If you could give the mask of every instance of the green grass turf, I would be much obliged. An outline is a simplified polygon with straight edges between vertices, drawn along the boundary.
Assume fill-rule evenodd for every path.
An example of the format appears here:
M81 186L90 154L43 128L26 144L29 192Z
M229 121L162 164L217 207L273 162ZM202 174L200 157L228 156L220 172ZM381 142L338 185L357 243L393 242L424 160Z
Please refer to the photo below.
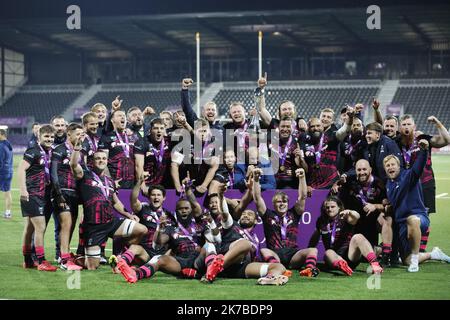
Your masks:
M194 280L181 280L159 272L154 277L132 285L125 282L121 276L112 274L109 266L103 266L97 271L84 271L80 273L79 289L69 289L67 285L72 275L60 270L54 273L49 273L22 269L21 240L23 221L20 211L17 175L15 175L13 183L13 216L11 220L0 219L0 299L7 299L144 299L233 299L237 300L246 299L450 299L450 265L439 262L428 262L422 266L419 273L409 274L404 267L393 269L387 269L380 279L380 289L370 290L367 286L368 276L365 272L366 264L361 264L352 277L322 272L318 278L312 279L300 278L296 272L285 287L258 287L255 279L218 279L213 285L206 285ZM448 233L450 229L450 219L448 207L450 206L450 194L437 200L438 213L431 216L432 229L428 248L438 246L445 252L450 253L450 245ZM433 156L434 167L437 179L437 194L450 193L450 156ZM50 260L54 255L53 221L49 224L45 239L47 256ZM75 247L77 243L77 236L75 235L71 245ZM21 157L15 157L15 167L16 169ZM4 204L1 200L0 213L4 213Z

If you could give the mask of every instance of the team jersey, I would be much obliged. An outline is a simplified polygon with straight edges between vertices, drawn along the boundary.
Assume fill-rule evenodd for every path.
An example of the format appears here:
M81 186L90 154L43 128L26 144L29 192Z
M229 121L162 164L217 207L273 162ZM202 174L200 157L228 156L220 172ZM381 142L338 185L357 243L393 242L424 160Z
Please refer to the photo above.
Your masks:
M182 229L179 224L174 224L168 227L167 225L165 232L169 237L169 246L172 250L175 255L184 255L195 252L198 252L200 249L199 245L193 240L192 234L188 231Z
M341 142L339 146L340 150L339 157L340 155L340 168L339 168L341 172L346 172L355 167L357 161L364 158L364 151L367 146L367 142L363 136L359 137L355 137L354 135L350 134Z
M146 185L154 185L158 184L162 185L167 188L171 188L172 182L171 184L172 179L170 175L171 155L170 140L167 136L158 144L150 141L146 139L144 141L144 151L145 155L144 166L144 171L148 172L149 174L148 178L145 181Z
M267 241L267 247L270 249L279 249L287 247L290 248L298 248L297 242L298 232L298 227L300 216L296 214L294 208L292 208L287 211L285 215L281 217L274 211L270 209L267 209L263 217L262 217L264 229L265 236Z
M50 171L51 167L52 149L46 150L40 145L36 144L35 146L27 149L24 154L23 159L31 165L26 171L26 187L28 192L30 196L35 196L44 197L49 190L51 183Z
M355 175L351 175L347 177L347 180L340 190L340 198L343 199L346 208L350 208L359 212L362 212L362 208L368 203L375 204L381 204L384 199L387 199L386 190L385 186L381 179L373 175L369 179L368 185L364 186L358 181ZM352 200L353 206L351 207L347 205L345 199L349 199L347 198L351 196Z
M189 172L191 179L195 179L194 184L198 186L202 184L205 179L208 172L211 167L208 163L211 158L215 154L214 143L209 142L205 143L202 143L202 147L195 151L193 143L190 146L188 154L180 153L185 151L183 149L179 149L179 145L176 146L172 155L172 161L176 162L179 166L179 170L180 182L187 176L187 172Z
M294 188L295 188L295 183L299 180L295 178L295 170L297 167L295 163L295 157L294 152L297 148L298 144L297 140L292 134L287 141L282 144L280 140L280 146L278 146L278 150L271 150L278 154L279 162L278 172L274 175L277 181L277 185L280 185L280 182L284 182ZM291 175L288 174L287 170L291 170Z
M70 165L70 161L71 155L73 151L72 147L68 143L64 143L59 145L53 150L52 155L52 173L56 174L56 178L53 174L53 179L55 187L60 190L55 190L59 193L61 191L75 191L76 187L76 181L74 178ZM53 169L54 165L57 167Z
M116 131L109 132L101 136L98 148L109 150L108 163L108 169L114 181L121 179L120 184L121 188L133 188L135 181L135 163L134 154L140 154L144 155L144 151L142 138L138 135L134 133L128 135L125 130L120 134Z
M403 157L405 168L408 169L412 167L417 158L417 155L420 149L417 142L421 139L426 139L429 143L432 137L433 136L422 134L414 139L412 145L408 146L403 145L400 137L396 140L399 147ZM434 185L435 183L434 173L432 167L431 152L432 148L430 146L428 153L426 164L423 172L420 178L422 184L430 184Z
M110 177L103 175L104 176L99 176L93 171L84 168L83 178L78 181L79 193L80 200L83 204L84 215L83 222L90 224L104 224L112 221L114 216L112 211L113 207L113 196L116 192L114 182Z
M317 219L316 228L320 233L325 250L331 249L342 254L344 252L348 249L351 239L353 235L353 226L337 216L336 218L332 220L327 216L322 216Z
M141 205L141 210L136 214L140 219L140 223L146 226L148 231L141 241L141 245L143 245L148 248L152 248L154 235L160 218L163 213L168 217L171 217L171 213L164 209L154 210L150 204L144 201ZM169 220L167 225L171 225L173 223Z
M306 163L308 164L307 181L308 185L315 189L324 189L331 188L332 184L338 179L337 160L337 154L339 142L336 136L336 131L327 130L322 134L320 139L316 142L313 142L310 136L305 136L303 143L303 149Z
M86 134L85 138L82 144L82 149L81 151L82 155L87 157L87 166L91 171L94 167L93 162L93 157L94 153L98 150L98 147L100 139L97 135L94 135Z

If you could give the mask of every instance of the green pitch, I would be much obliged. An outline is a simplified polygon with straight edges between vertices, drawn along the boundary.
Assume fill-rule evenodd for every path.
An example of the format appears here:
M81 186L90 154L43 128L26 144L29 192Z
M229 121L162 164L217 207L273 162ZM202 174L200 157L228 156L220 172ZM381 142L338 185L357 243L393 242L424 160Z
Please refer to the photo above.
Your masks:
M241 280L218 279L214 284L206 285L194 280L181 280L159 272L152 278L130 285L119 275L114 275L108 266L102 266L98 271L82 271L79 275L59 270L54 273L49 273L22 269L21 241L23 225L20 209L17 174L13 182L13 217L10 221L0 218L0 299L128 299L178 299L182 300L193 299L318 299L450 299L450 265L439 262L428 262L422 265L419 273L409 274L404 267L386 270L379 280L372 278L365 271L367 264L361 264L352 277L322 272L318 278L312 279L301 278L295 272L286 286L280 287L258 287L255 279ZM433 160L437 183L437 195L442 195L437 200L438 213L431 216L431 231L428 249L438 245L445 253L450 253L450 217L449 213L450 199L450 156L434 156ZM45 240L46 256L51 262L54 256L53 221L50 222ZM74 235L71 246L76 248L78 235ZM0 214L4 213L4 201L0 199ZM21 157L15 157L16 169Z

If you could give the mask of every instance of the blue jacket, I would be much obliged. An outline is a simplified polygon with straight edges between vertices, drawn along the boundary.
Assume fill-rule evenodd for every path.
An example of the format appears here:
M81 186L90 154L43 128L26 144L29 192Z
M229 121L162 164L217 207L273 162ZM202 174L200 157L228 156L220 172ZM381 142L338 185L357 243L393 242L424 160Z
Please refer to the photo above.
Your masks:
M261 163L257 166L264 169L269 171L267 172L272 172L272 174L264 175L262 175L260 179L261 191L270 190L275 190L276 188L276 180L274 175L273 172L272 166L270 161L266 162L268 163ZM247 171L248 166L244 164L238 164L237 167L240 168L240 172L243 172L243 176L239 179L235 172L236 187L242 191L242 192L246 189L245 180L245 174Z
M411 169L401 169L399 176L393 180L389 178L386 187L388 199L392 206L394 211L394 218L395 222L402 222L409 216L419 214L427 216L427 211L424 204L422 187L419 181L425 167L428 155L428 151L420 150L414 163Z
M403 167L403 159L402 154L398 146L395 141L386 136L381 135L380 139L377 143L376 151L373 155L370 151L371 149L371 145L367 146L363 153L365 159L369 161L370 165L371 165L373 174L380 178L384 183L387 178L384 168L383 163L384 158L389 155L394 155L398 157L400 161L400 166Z
M13 149L9 141L5 140L1 141L0 142L0 176L5 176L9 175L13 173L13 153L12 151Z

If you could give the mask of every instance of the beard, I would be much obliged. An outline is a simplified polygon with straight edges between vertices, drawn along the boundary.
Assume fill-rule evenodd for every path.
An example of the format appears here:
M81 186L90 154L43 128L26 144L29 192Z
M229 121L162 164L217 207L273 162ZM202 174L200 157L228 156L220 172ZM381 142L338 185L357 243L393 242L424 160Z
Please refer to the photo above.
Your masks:
M244 222L240 221L239 223L241 227L245 229L248 228L252 227L253 225L252 223L248 222Z

